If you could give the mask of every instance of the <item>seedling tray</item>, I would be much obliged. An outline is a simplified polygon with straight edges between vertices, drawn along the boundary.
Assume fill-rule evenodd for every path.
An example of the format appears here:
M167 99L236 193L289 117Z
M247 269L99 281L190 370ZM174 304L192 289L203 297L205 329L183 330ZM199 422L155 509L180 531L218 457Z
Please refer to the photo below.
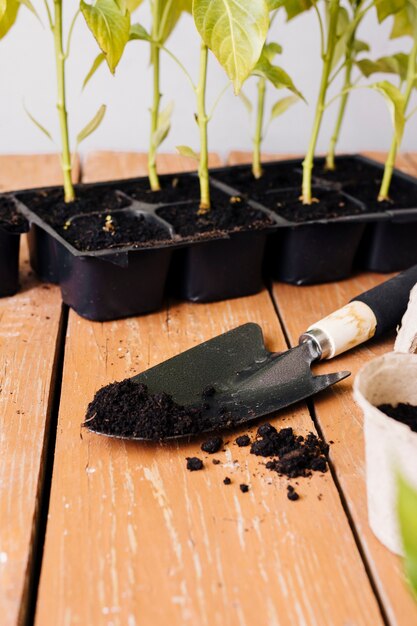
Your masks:
M263 220L262 227L240 228L229 231L203 232L194 237L179 234L159 213L190 203L149 203L149 192L140 192L147 179L131 179L120 181L78 186L77 191L84 189L99 191L108 188L125 198L127 207L110 211L113 216L124 212L141 214L147 222L157 222L166 233L166 237L148 244L120 246L114 249L92 250L80 250L70 243L52 226L29 207L34 194L46 194L56 192L56 187L19 192L11 196L20 210L32 224L31 239L31 263L40 276L60 283L63 300L81 315L92 320L107 320L150 312L161 307L166 292L194 301L210 301L252 294L262 289L262 265L268 231L275 229L275 220L271 213L257 207L252 208ZM73 215L68 221L87 220L104 211L96 211L83 215ZM213 191L229 201L230 195L214 186ZM192 185L196 184L196 176L180 175ZM126 194L133 187L138 187L136 198ZM174 176L161 177L163 185L173 180Z
M324 158L316 159L313 180L316 189L339 191L363 209L358 214L312 220L296 223L282 217L286 222L287 229L280 229L276 236L269 239L267 253L269 272L276 279L299 285L340 280L350 275L355 268L379 272L401 271L417 263L417 179L397 170L393 175L392 188L401 195L402 204L399 209L395 203L379 203L375 200L384 169L380 163L360 155L342 155L335 161L339 167L334 173L324 171ZM275 178L282 187L278 190L270 186L266 192L251 189L250 197L259 205L271 209L270 199L277 193L285 192L285 182L290 181L295 198L301 188L302 162L299 158L266 163L263 167L269 178ZM244 185L230 186L230 180L242 181L251 170L247 164L212 170L212 177L226 185L231 192L246 195ZM348 178L342 175L347 164L354 170L354 175ZM372 181L371 195L363 195L363 186ZM408 206L405 197L409 198Z
M400 270L417 263L417 248L414 243L417 232L417 208L380 207L360 200L360 179L356 190L351 179L336 181L329 175L318 176L323 161L317 160L314 193L332 195L353 207L354 214L336 215L303 221L291 220L288 215L272 209L271 199L289 192L296 198L300 187L294 186L301 177L301 160L293 159L265 164L265 171L272 172L280 184L292 172L291 187L270 188L263 194L252 190L249 196L241 185L230 186L230 181L241 179L248 166L235 166L211 170L213 195L238 204L240 211L256 211L265 219L252 228L243 225L189 234L186 222L174 224L173 211L177 216L198 203L198 182L195 174L174 174L161 177L162 188L169 188L168 202L148 191L148 182L146 177L77 186L77 192L85 190L98 195L106 188L124 198L124 204L110 213L135 213L165 229L166 237L139 245L120 245L112 249L79 250L31 207L34 194L57 194L57 186L8 194L33 226L29 237L32 265L42 279L60 284L64 301L85 317L95 320L112 319L149 312L158 309L167 293L192 301L205 302L254 294L263 286L262 268L264 264L265 275L298 285L339 280L348 277L355 267L380 271ZM363 180L381 177L383 168L377 163L360 155L339 158L347 159L362 171ZM393 182L403 186L410 196L417 196L417 179L396 171ZM182 188L191 187L192 200L176 202L176 186L179 180ZM80 215L72 215L71 220L88 220L91 215L105 214L105 209L97 206L95 211Z
M4 297L13 295L18 291L19 285L19 260L20 240L21 234L29 230L29 222L17 213L12 211L10 215L6 216L0 214L0 297Z

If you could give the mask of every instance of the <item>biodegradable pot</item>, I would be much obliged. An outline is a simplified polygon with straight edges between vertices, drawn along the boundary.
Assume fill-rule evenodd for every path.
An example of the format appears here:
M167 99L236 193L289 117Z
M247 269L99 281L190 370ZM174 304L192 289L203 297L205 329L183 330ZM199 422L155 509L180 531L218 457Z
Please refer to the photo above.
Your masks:
M412 431L409 427L385 415L376 407L382 404L408 403L417 406L417 355L397 353L389 353L370 362L359 373L355 380L354 391L355 399L364 412L364 425L368 506L369 523L374 533L383 544L397 554L403 554L397 518L396 501L396 476L398 471L417 489L417 433Z
M345 222L341 223L317 224L302 225L280 230L269 239L267 251L268 266L273 278L287 283L298 285L304 285L329 282L345 279L351 274L355 256L365 228L365 224L359 223Z
M19 290L19 258L20 234L6 232L5 230L0 229L0 297L4 297L13 295Z
M140 250L97 256L75 256L66 246L58 246L58 259L60 284L63 301L83 317L95 321L106 321L148 313L159 309L163 302L165 286L172 253L168 247L154 250Z
M252 295L260 291L263 286L262 267L266 242L266 233L257 231L234 233L227 239L206 242L180 249L175 252L170 274L169 287L170 292L177 297L194 302L209 302Z

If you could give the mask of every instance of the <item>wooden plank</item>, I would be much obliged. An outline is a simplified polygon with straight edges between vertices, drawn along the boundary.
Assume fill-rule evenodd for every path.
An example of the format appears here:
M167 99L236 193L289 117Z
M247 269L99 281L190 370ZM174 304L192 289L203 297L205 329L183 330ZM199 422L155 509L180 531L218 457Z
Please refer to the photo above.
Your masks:
M336 442L331 448L331 458L354 524L391 624L400 626L417 623L417 606L405 582L401 561L378 542L368 525L365 483L365 469L362 414L354 402L351 388L354 377L360 367L371 359L392 349L394 336L374 342L320 366L320 371L326 372L349 369L353 376L315 401L315 409L320 427L326 439ZM291 343L296 344L299 336L310 324L343 305L356 295L390 277L385 275L363 274L336 284L301 288L277 283L273 289L274 295ZM403 153L398 160L398 165L412 174L413 157ZM383 161L384 155L371 152L371 157ZM417 175L417 159L413 171Z
M92 182L105 181L110 179L115 180L147 175L147 155L143 153L129 152L117 152L101 151L89 153L86 157L83 167L83 182ZM178 155L160 153L157 158L158 171L162 174L173 172L172 163L175 163L175 171L188 172L197 170L196 160ZM217 167L223 164L218 154L209 154L209 167ZM110 172L108 167L110 161L113 164Z
M35 155L0 155L0 192L16 189L22 189L59 184L62 182L62 176L58 154L37 154ZM73 178L74 182L78 182L80 178L80 162L78 156L73 158Z
M221 626L264 624L286 626L297 624L334 626L350 624L372 626L384 624L330 473L299 482L300 501L293 503L286 498L286 480L266 474L259 459L238 448L230 435L224 451L215 456L223 462L217 467L207 457L204 471L191 474L184 469L186 456L203 456L198 441L165 445L150 445L112 440L79 430L88 402L101 385L129 376L248 320L262 324L269 349L284 350L285 341L267 291L256 296L209 305L175 304L156 314L112 323L91 323L70 312L51 499L36 619L37 626L74 625L151 626L195 624ZM314 428L307 410L302 406L291 409L273 421L279 426L292 426L301 434ZM242 494L237 486L243 482L251 484L249 494ZM229 475L233 485L224 486L222 480ZM108 157L108 172L113 172L112 159ZM94 180L92 168L87 175Z
M230 165L236 165L246 163L251 163L252 157L252 153L247 151L233 151L228 154L227 163ZM287 159L296 158L300 156L299 154L280 154L280 155L268 153L262 153L262 161L266 163L278 159Z
M14 297L0 299L0 613L2 626L13 626L24 623L28 604L29 586L33 563L34 534L37 526L50 413L50 404L55 355L61 317L61 299L58 287L39 284L29 269L27 247L23 245L21 269L21 291ZM50 159L41 160L30 157L0 157L0 169L2 176L2 189L14 189L31 185L52 184L57 181L53 167L49 177Z

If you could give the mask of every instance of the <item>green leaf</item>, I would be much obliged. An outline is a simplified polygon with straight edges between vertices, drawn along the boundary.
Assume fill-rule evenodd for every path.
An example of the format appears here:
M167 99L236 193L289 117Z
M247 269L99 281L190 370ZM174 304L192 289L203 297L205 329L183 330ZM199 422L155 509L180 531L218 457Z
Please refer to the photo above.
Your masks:
M269 26L269 11L265 0L193 0L193 13L196 26L204 42L214 54L228 75L234 86L235 93L238 94L244 81L248 78L260 56L265 42Z
M249 115L251 115L253 111L253 106L250 100L242 90L239 93L239 97L244 105Z
M25 111L29 118L35 125L47 138L53 142L53 139L51 133L39 122L36 119L29 111L26 107L26 106L23 102L23 107Z
M365 42L361 40L355 39L353 43L353 50L356 54L360 54L362 52L369 52L370 50L370 46Z
M183 12L186 11L191 12L192 8L192 0L159 0L158 5L158 14L156 17L157 23L159 26L159 31L157 35L157 39L161 44L165 43L175 28L175 27Z
M295 95L291 95L278 100L272 107L270 119L273 120L285 113L289 108L299 101L299 97Z
M268 5L269 11L273 11L281 7L282 5L282 0L266 0Z
M286 88L295 94L300 98L304 100L304 97L294 84L291 78L285 70L278 66L272 65L265 55L263 53L253 72L253 74L262 76L272 83L275 88L278 89Z
M82 89L83 91L90 80L94 75L105 59L105 55L101 52L94 60L92 65L83 82Z
M105 57L110 70L114 73L123 53L125 46L129 39L130 31L130 17L127 10L123 10L115 0L97 0L92 6L81 0L80 7L89 28L93 34L97 42Z
M87 125L83 128L77 136L76 141L78 145L89 136L98 128L102 121L106 112L106 106L102 104L97 112Z
M389 37L393 39L405 36L409 36L414 37L417 27L417 9L412 4L408 3L405 8L395 14L393 20L393 27Z
M313 0L283 0L282 3L287 14L287 22L296 17L300 14L309 10L313 7Z
M405 97L398 88L387 81L382 81L370 85L371 88L380 92L384 97L388 105L388 106L392 120L398 146L401 144L405 123L405 106L406 104Z
M337 66L339 62L345 55L347 42L353 29L349 27L351 23L348 12L344 7L339 7L337 18L336 35L336 43L333 55L332 64L333 68Z
M365 77L368 77L376 73L380 73L397 74L403 82L407 77L408 55L402 53L398 53L391 56L382 57L376 60L362 59L355 63Z
M126 7L130 14L131 14L142 4L143 0L125 0L126 4Z
M407 0L374 0L374 4L377 12L378 21L381 23L388 17L395 14L400 11L405 7Z
M265 44L262 53L271 63L277 55L282 54L283 50L282 46L275 42L272 42Z
M143 26L138 23L134 24L132 24L130 28L129 40L143 40L148 41L152 40L150 35Z
M417 491L412 488L401 476L398 480L398 513L400 530L405 556L405 566L408 579L411 587L417 598Z
M183 145L180 145L176 147L176 149L180 155L199 161L199 157L198 155L191 147Z
M20 5L20 2L17 0L0 0L0 39L2 39L9 31L15 23Z
M171 127L171 120L174 107L174 102L172 101L159 113L157 129L153 137L153 142L156 148L160 146L169 134Z

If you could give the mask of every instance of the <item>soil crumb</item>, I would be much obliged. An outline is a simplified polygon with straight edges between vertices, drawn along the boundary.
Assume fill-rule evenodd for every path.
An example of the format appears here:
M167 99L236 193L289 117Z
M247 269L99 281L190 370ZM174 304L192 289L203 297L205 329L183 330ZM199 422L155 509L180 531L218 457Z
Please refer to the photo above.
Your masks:
M217 452L222 448L223 444L223 439L220 437L213 437L203 442L201 446L201 450L210 454L213 454Z
M187 457L186 459L187 463L186 468L187 466L187 470L192 471L198 471L203 469L204 465L202 460L196 457Z
M326 472L328 468L327 463L328 445L311 432L305 437L296 435L291 427L278 430L268 423L261 426L257 431L258 439L251 445L251 453L263 457L278 457L266 462L266 468L291 478L310 476L313 471Z
M296 492L294 487L290 485L288 485L287 488L287 498L292 501L296 501L299 500L300 497L298 493Z
M399 403L396 407L389 404L384 404L376 407L381 411L390 417L397 421L407 425L413 432L417 432L417 406L414 406L407 403Z
M235 441L238 446L240 447L244 447L249 446L251 442L250 437L246 434L238 437L237 437Z

